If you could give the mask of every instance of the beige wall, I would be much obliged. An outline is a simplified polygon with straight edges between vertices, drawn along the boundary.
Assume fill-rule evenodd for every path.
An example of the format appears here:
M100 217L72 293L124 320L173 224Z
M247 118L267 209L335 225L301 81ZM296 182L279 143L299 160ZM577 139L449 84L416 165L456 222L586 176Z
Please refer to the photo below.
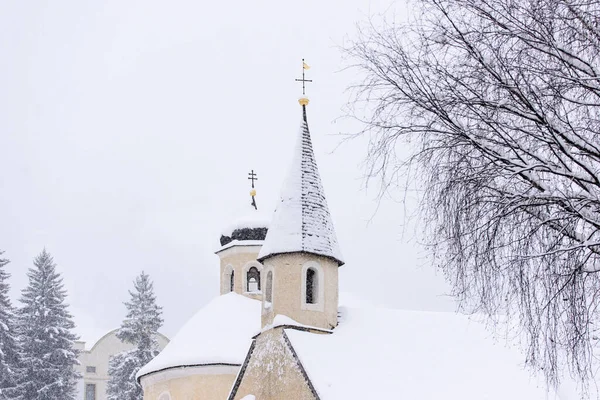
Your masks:
M285 341L282 327L263 332L256 340L256 344L234 399L238 400L249 394L255 395L257 400L311 400L315 399L291 351Z
M239 294L258 300L262 300L262 292L256 292L250 293L246 292L246 276L245 272L252 266L256 266L259 271L264 267L259 263L256 260L261 247L257 245L249 246L236 245L216 253L220 258L220 294L225 294L230 292L229 272L232 268L234 272L234 291Z
M113 330L101 338L90 350L81 352L79 357L80 365L77 370L84 376L79 386L81 390L78 400L87 400L85 397L85 384L96 384L96 400L106 400L106 387L109 379L108 370L108 366L110 357L120 352L132 349L132 345L121 342L116 336L117 330ZM167 345L168 339L161 334L156 337L160 351ZM88 366L96 368L96 372L86 372Z
M240 367L222 366L197 366L199 367L177 368L170 369L142 377L141 383L144 389L144 400L159 400L161 394L169 393L171 400L226 400Z
M271 324L275 315L280 314L285 315L302 324L327 329L331 329L337 326L338 298L338 265L330 259L324 257L303 253L290 253L277 255L265 260L262 276L263 282L263 293L265 289L266 277L269 270L273 270L273 301L270 307L267 307L263 299L262 327ZM322 271L319 283L322 295L318 307L304 305L304 297L302 289L305 278L304 270L307 263L317 263Z

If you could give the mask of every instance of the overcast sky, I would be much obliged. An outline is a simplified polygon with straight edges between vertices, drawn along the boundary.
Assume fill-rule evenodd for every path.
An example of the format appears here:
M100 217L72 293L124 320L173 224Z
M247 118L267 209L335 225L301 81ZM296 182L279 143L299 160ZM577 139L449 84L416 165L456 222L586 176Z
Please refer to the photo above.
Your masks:
M454 310L444 280L427 262L413 232L419 227L407 223L406 216L414 213L414 200L406 205L388 198L377 208L376 191L365 191L363 160L366 153L366 140L357 140L336 149L342 138L337 134L358 128L347 120L337 121L349 96L343 90L357 77L353 71L339 72L345 65L337 47L354 34L358 22L389 7L389 1L343 0L289 2L285 1L74 1L6 1L0 2L0 248L11 261L8 267L15 303L26 282L26 271L44 246L54 257L67 289L79 332L85 340L118 326L125 314L124 302L135 276L145 269L154 281L159 303L164 307L164 333L171 337L197 309L218 294L218 258L215 254L221 229L247 210L249 185L246 176L251 168L259 174L257 201L261 210L273 211L293 148L301 114L297 99L302 90L294 80L301 75L301 57L309 63L309 123L321 175L346 265L341 268L340 291L353 292L372 303L408 309ZM398 3L393 10L400 15L406 12L406 6Z

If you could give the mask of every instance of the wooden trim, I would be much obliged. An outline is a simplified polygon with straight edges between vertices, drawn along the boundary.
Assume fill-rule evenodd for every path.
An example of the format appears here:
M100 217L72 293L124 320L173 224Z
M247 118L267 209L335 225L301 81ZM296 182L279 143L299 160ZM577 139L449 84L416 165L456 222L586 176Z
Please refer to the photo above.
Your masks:
M237 377L231 390L228 400L233 400L241 383L241 381L244 375L253 352L256 344L254 339L248 352L245 360L241 367Z
M315 327L308 327L292 325L277 325L267 330L277 329L275 328L291 329L308 332L315 332L331 334L333 333L333 331ZM252 337L252 339L256 339L258 337L266 331L264 331L259 333Z
M207 366L228 366L237 367L241 365L239 364L227 363L205 363L203 364L195 364L181 365L169 367L164 368L141 375L137 378L137 382L139 383L141 382L141 378L154 374L173 369L186 368L198 367Z
M320 398L308 375L295 350L285 331L282 331L284 339L293 356L296 361L299 368L304 378L316 400L320 400Z

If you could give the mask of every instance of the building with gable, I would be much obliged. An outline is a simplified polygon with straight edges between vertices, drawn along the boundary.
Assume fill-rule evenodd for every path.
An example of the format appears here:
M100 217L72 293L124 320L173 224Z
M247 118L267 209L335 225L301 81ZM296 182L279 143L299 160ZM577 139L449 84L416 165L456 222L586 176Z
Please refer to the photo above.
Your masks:
M495 343L482 325L463 315L448 313L422 312L345 306L339 299L338 269L344 265L313 151L307 116L308 99L303 96L300 100L302 117L297 144L289 173L283 185L280 200L269 224L257 222L251 218L232 228L221 237L221 247L216 253L220 259L220 279L221 295L204 307L187 323L158 356L138 372L138 380L144 388L144 400L316 400L380 399L543 400L558 398L522 368L520 354Z
M78 360L80 364L76 366L76 370L81 376L77 383L77 389L76 400L106 400L107 396L106 392L109 379L108 371L110 358L115 355L123 351L132 350L134 346L128 343L122 342L116 335L119 329L114 329L101 336L101 337L92 341L92 346L88 348L85 341L79 341L75 342L75 346L79 353ZM167 337L160 333L155 336L159 350L163 350L169 341Z

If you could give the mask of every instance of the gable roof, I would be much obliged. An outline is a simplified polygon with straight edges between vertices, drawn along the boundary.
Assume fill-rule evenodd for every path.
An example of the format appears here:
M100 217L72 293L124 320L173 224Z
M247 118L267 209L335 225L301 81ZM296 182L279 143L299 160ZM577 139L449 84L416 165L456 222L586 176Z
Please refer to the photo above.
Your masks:
M521 364L522 356L500 344L494 344L491 336L482 325L463 315L450 313L418 312L383 309L358 309L342 308L342 321L331 335L312 334L296 330L286 330L287 336L308 376L322 400L343 400L351 398L397 398L485 400L549 400L559 398L553 393L548 393L543 382L531 377Z
M195 314L180 330L163 350L137 373L137 379L145 375L171 368L187 366L222 364L231 365L241 365L252 340L253 334L261 328L261 302L232 292L217 297Z
M277 254L299 252L311 253L334 259L340 266L344 263L339 248L334 228L329 211L313 150L306 114L306 106L303 106L303 115L298 138L290 169L282 187L280 200L274 213L271 222L264 244L257 259L261 261Z
M314 397L315 400L321 400L321 399L313 384L309 378L288 337L286 333L287 329L298 330L308 332L310 329L293 325L287 326L278 326L270 328L269 330L277 329L281 329L281 335L286 347L290 354L292 361L298 369L298 371L302 376L308 388ZM240 369L228 396L228 400L232 400L236 397L241 384L244 378L251 359L254 355L257 343L256 338L261 335L266 331L261 331L254 339L247 353L245 360ZM272 351L272 347L268 346L269 351ZM273 373L272 370L268 369L269 373ZM282 373L279 369L277 373Z

